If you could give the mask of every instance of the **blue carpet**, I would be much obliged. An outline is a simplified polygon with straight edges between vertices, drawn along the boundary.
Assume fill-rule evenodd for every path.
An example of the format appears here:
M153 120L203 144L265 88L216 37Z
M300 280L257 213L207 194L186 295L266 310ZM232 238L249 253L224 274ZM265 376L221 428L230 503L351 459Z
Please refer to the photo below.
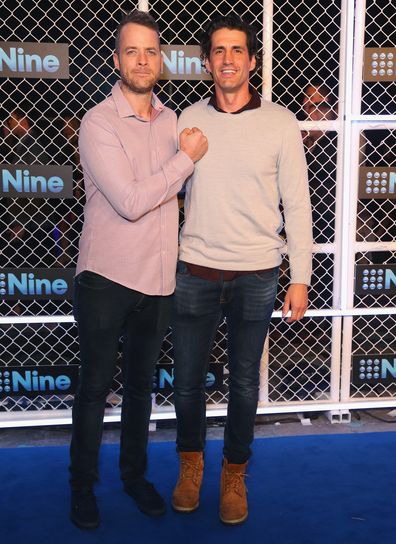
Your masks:
M69 493L67 479L68 447L48 447L0 449L1 492L0 497L0 537L3 544L38 544L87 543L126 544L130 543L241 544L382 544L395 542L396 528L396 469L393 460L396 449L396 432L385 433L267 438L255 440L254 455L249 467L248 487L250 504L248 521L243 526L231 527L222 525L218 519L218 493L222 442L210 441L207 446L205 475L199 510L191 515L175 514L170 507L164 517L156 519L147 518L136 509L132 499L123 493L118 475L118 446L103 446L101 452L101 480L96 489L102 520L100 528L93 532L80 531L68 521ZM177 472L174 443L153 443L149 448L150 468L148 476L169 502Z

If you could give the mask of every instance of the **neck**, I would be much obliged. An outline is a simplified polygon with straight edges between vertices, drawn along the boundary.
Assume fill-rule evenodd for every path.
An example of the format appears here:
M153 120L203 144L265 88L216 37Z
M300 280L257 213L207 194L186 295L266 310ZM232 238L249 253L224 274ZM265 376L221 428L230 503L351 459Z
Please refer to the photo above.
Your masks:
M152 97L153 91L151 90L145 93L137 93L131 90L121 82L121 89L128 102L138 117L140 117L146 120L149 120L151 116L152 102Z
M219 88L215 88L216 96L216 100L219 107L224 111L230 113L240 110L244 106L248 103L251 98L248 86L233 92L225 92Z

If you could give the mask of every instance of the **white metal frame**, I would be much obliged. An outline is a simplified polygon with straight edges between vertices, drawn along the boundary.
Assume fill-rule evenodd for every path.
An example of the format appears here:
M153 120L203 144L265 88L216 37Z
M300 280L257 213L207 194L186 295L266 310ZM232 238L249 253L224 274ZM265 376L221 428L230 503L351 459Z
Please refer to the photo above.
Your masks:
M342 286L340 308L344 316L343 321L342 362L340 399L341 404L345 404L351 408L359 408L360 402L350 399L350 381L352 351L353 317L360 315L396 315L396 308L387 308L353 309L355 254L363 250L377 249L396 250L396 242L378 243L356 242L357 203L360 134L362 130L372 128L395 128L396 115L361 115L362 85L363 85L362 70L364 54L364 45L366 0L356 0L356 8L352 0L346 3L348 24L346 49L347 53L345 88L346 92L344 130L345 139L344 150L344 172L342 250L341 276L344 280ZM384 406L383 400L375 398L364 400L372 408ZM388 401L387 406L396 406L396 398Z

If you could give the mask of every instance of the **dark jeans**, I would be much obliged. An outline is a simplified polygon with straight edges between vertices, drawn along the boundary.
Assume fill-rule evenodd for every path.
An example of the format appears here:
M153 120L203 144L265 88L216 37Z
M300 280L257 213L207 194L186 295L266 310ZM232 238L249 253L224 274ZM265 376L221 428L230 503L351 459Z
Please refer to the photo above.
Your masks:
M179 263L172 321L175 367L174 394L177 419L177 447L179 451L203 451L205 443L206 427L205 382L211 350L218 325L222 317L226 316L228 335L229 402L224 438L224 455L230 463L245 463L251 455L250 446L253 440L255 418L258 400L260 360L275 300L278 278L278 269L240 276L231 281L211 281L194 276L189 273L184 263Z
M79 333L81 364L79 382L73 405L73 423L71 447L71 485L73 489L92 485L98 476L98 455L101 441L106 398L110 390L115 372L120 338L123 335L123 358L122 362L123 392L121 423L120 469L122 478L126 483L143 474L146 468L146 454L151 406L152 377L164 336L169 324L173 296L149 296L120 285L92 272L84 271L75 278L74 311Z

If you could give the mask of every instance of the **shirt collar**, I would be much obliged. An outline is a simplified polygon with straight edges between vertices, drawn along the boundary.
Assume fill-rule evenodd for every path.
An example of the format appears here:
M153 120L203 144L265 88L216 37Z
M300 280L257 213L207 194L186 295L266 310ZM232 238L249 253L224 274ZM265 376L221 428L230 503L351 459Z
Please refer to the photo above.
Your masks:
M249 101L241 108L234 112L230 112L233 114L238 114L244 111L255 109L261 107L261 100L260 96L255 88L249 86L249 92L251 93L251 97ZM209 100L208 104L212 106L219 112L223 113L227 113L219 107L217 101L215 92L214 92Z
M116 108L120 117L128 117L132 116L137 117L137 116L131 105L129 103L121 90L120 81L119 81L112 87L112 96L116 106ZM165 107L156 95L153 92L152 99L152 120L155 119L164 108Z

